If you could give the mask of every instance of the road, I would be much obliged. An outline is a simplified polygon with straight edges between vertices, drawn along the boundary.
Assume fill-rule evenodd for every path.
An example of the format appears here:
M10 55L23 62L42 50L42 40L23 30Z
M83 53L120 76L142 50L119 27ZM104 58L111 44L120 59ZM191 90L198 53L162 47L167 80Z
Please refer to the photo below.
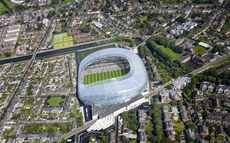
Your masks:
M42 44L44 40L45 36L46 38L47 33L50 29L52 22L53 24L53 19L52 19L43 36L41 40L35 50L30 61L30 62L27 67L23 75L23 76L20 81L15 90L8 103L6 107L6 111L5 109L1 117L0 118L0 122L2 121L7 113L8 112L12 112L8 110L10 110L13 108L9 108L11 105L15 96L18 91L21 84L23 83L28 72L28 68L29 70L33 62L36 57L36 55L38 51L38 50ZM58 11L61 5L61 1L58 9ZM56 15L55 16L56 18Z
M23 75L23 76L20 81L15 90L8 103L6 107L7 110L5 111L4 112L1 117L0 119L0 123L1 122L5 115L7 113L10 106L16 94L19 89L20 85L23 83L28 72L28 70L31 66L36 56L36 54L39 48L43 42L44 38L45 36L46 38L47 30L48 32L50 26L53 21L52 21L48 27L47 28L44 35L43 36L40 42L36 48L33 54L29 64L28 65Z
M85 43L77 45L66 47L61 48L57 49L53 49L40 52L39 51L36 55L36 59L46 58L56 56L72 53L77 52L75 51L81 50L92 47L96 45L96 43L105 41L110 40L112 40L114 37L111 38L103 39L95 41ZM13 62L17 62L22 61L29 60L33 58L34 58L32 54L27 54L29 55L26 55L15 57L5 59L1 60L0 61L0 65ZM40 46L41 45L37 46L40 47Z
M83 131L87 129L91 126L96 122L96 120L92 120L88 122L82 126L81 127L72 129L73 130L61 136L54 139L55 140L50 141L50 143L56 142L60 142L62 139L66 139L70 137Z
M194 75L199 73L211 67L216 64L229 58L230 58L230 54L224 56L223 57L216 60L212 62L206 64L200 68L195 70L190 73L191 74L193 74Z
M190 74L196 75L197 74L211 67L216 64L229 58L230 56L230 54L229 54L227 55L226 55L221 58L217 59L217 60L206 64L201 67L200 68L193 71L188 74L184 75L183 77L188 76ZM159 93L160 92L162 92L165 88L166 87L175 81L181 79L182 77L180 77L174 80L172 80L166 83L160 87L156 89L153 91L151 91L149 96L151 97Z

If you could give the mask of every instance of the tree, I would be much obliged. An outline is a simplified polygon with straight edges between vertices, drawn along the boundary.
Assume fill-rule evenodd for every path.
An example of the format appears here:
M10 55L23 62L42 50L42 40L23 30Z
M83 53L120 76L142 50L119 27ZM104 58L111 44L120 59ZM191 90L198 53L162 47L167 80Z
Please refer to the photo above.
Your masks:
M177 105L182 106L183 104L183 103L180 99L177 103Z
M161 143L172 143L171 139L167 138L163 138L161 141Z
M83 117L81 116L79 116L78 121L78 123L77 123L79 127L83 125Z
M60 123L59 126L61 131L65 133L67 132L67 125L64 123Z
M12 55L9 53L5 53L6 58L7 57L10 57Z
M130 140L124 136L122 136L122 140L126 142L128 142Z
M47 129L48 133L52 133L55 132L54 128L52 126L48 127L48 131Z
M177 20L179 24L185 23L186 19L182 16L180 16L180 17L175 20Z

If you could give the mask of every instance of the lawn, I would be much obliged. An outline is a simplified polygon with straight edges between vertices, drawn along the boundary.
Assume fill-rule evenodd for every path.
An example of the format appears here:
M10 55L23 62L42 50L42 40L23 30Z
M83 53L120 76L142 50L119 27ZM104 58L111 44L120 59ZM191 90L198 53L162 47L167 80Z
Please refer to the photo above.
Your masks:
M8 10L1 2L0 4L0 14L1 16L3 12Z
M0 59L4 59L8 57L4 54L2 54L1 56L0 54Z
M177 132L181 132L185 130L185 126L183 122L181 121L175 121L174 131L175 130Z
M64 104L65 99L61 97L51 97L51 98L47 100L47 102L48 106L63 106Z
M87 84L85 85L100 81L113 78L122 76L126 74L127 72L127 70L125 69L121 69L112 71L104 72L93 74L89 74L84 76L84 84Z
M224 142L224 137L222 136L218 136L217 134L216 138L216 142Z
M79 60L81 61L87 56L92 53L96 52L96 51L108 48L115 48L116 47L115 44L111 44L107 46L103 46L103 45L97 48L90 49L81 51L79 51L78 55L79 53Z
M147 16L143 16L145 17L140 18L141 23L146 20L147 20Z
M120 42L115 42L119 44L124 44L130 46L131 46L130 42L124 41L118 41Z
M171 57L172 61L174 61L174 60L179 58L183 55L182 54L176 53L172 51L173 50L169 48L165 48L165 47L161 45L157 45L158 49L159 48L165 53Z
M205 51L206 51L206 49L200 46L194 46L193 48L195 51L195 55L197 55L197 56Z
M45 133L60 132L65 133L71 130L72 128L72 123L55 123L51 124L28 124L25 126L24 133Z

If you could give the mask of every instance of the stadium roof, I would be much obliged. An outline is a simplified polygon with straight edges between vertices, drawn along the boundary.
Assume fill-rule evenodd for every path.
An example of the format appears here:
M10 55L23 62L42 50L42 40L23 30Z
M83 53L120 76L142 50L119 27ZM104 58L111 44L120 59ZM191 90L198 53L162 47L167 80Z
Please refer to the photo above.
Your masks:
M146 89L147 85L147 73L144 65L142 61L139 57L139 56L131 52L131 51L119 48L107 48L109 49L104 49L93 53L84 58L80 64L79 68L78 77L78 93L79 97L84 103L92 105L92 104L97 105L103 105L119 103L126 101L129 101L131 98L136 96L140 94ZM82 71L89 65L101 59L107 58L110 57L122 57L129 61L130 66L130 70L126 75L119 77L100 81L85 85L85 84L81 83L83 77L80 75L82 75Z

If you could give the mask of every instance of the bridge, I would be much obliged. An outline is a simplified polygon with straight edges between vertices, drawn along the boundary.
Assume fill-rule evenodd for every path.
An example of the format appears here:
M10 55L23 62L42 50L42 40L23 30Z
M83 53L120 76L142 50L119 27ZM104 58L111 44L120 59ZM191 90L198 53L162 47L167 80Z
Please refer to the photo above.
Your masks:
M79 50L87 49L88 48L92 48L93 46L97 46L97 43L100 42L106 41L114 39L113 36L112 38L108 38L100 40L89 42L81 44L61 48L48 50L40 52L37 53L35 58L37 59L53 57L53 56L57 56L66 54L73 53ZM33 55L34 54L29 54L27 55L20 56L16 57L13 57L5 59L0 60L0 65L8 63L15 62L23 61L32 59ZM101 46L105 46L107 45L103 45Z
M67 139L72 136L86 130L87 129L94 124L97 120L98 119L92 120L88 122L82 126L81 127L72 129L73 130L59 137L55 138L53 139L55 140L50 141L50 143L57 142L59 142L63 139Z

